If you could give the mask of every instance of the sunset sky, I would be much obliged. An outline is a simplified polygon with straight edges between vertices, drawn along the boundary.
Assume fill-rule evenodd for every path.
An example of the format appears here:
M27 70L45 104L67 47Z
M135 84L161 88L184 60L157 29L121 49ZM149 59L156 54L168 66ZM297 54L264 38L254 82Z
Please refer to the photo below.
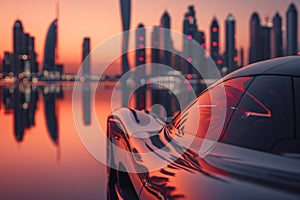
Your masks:
M59 2L59 8L58 49L59 53L58 62L65 64L65 72L76 72L81 63L81 48L83 37L88 36L91 38L92 48L111 37L121 32L121 22L119 0L62 0L58 1L52 0L30 0L24 1L16 0L2 1L0 11L0 53L2 59L3 55L3 51L12 51L12 28L15 20L20 18L23 24L24 31L29 33L36 38L36 48L39 63L43 62L43 51L47 29L56 16L56 2ZM213 16L217 17L221 31L221 53L223 53L224 39L224 21L228 13L232 13L236 19L237 31L237 50L244 46L246 54L248 54L249 40L249 19L253 11L258 11L263 22L268 15L271 19L277 10L283 18L283 25L285 25L285 14L288 7L291 2L295 2L299 13L300 5L300 0L295 1L285 0L253 0L249 1L239 0L176 0L132 0L131 29L135 29L141 21L147 28L159 24L162 13L167 10L171 17L171 26L173 30L182 31L182 25L183 17L189 5L195 5L196 16L199 28L205 32L207 36L207 44L209 41L209 27ZM181 45L175 42L175 48ZM121 47L114 49L119 52Z

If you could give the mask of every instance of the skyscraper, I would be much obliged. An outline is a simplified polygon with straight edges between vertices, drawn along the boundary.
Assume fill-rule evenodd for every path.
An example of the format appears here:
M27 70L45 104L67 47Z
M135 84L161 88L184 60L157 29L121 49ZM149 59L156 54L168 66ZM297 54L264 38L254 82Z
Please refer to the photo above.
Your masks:
M244 65L244 49L245 48L241 47L240 52L240 67L243 67Z
M225 40L226 45L225 56L225 64L228 68L228 72L231 72L235 70L237 66L235 58L237 55L237 53L235 45L235 39L236 35L235 30L235 19L233 15L231 14L229 14L226 19L225 24L226 29Z
M83 39L82 50L82 57L83 67L82 71L84 76L87 78L90 76L90 61L91 59L89 55L90 53L90 38L86 37Z
M161 53L161 63L165 65L170 66L171 64L171 52L166 50L171 50L172 48L172 44L170 32L171 24L171 20L169 15L167 11L165 11L161 18L161 20L160 27L164 29L161 29L160 37L161 41L160 45L161 44L162 45L161 48L162 48Z
M144 26L143 24L139 24L136 30L136 67L140 65L146 64L145 63L146 59L145 44L145 31Z
M298 51L298 13L295 4L291 3L289 7L286 14L286 37L287 43L286 41L287 46L286 53L288 55L297 55Z
M185 62L183 72L185 74L194 74L195 72L192 63L195 62L195 58L194 56L195 52L193 50L193 43L192 39L196 40L197 34L198 36L198 31L196 21L194 8L193 6L189 6L188 11L185 15L183 23L183 31L184 35L183 42L183 49L184 55L187 59L187 62Z
M4 57L2 63L2 64L3 70L2 68L3 77L8 76L12 71L12 54L8 52L4 52Z
M250 40L249 59L249 63L252 63L257 62L262 60L261 53L261 31L260 18L257 12L254 12L251 17L250 22Z
M160 30L158 26L154 26L151 35L151 48L152 46L151 53L151 61L152 65L151 70L151 75L154 76L160 75L159 69L157 69L157 63L160 63L160 34L159 32Z
M38 65L36 61L36 56L34 44L34 37L30 36L30 34L26 33L24 33L22 22L20 20L16 20L14 24L13 31L13 56L12 63L13 69L12 71L16 77L21 78L26 78L24 77L30 78L32 73L36 73L38 70Z
M129 0L120 0L121 9L122 27L123 32L122 49L122 74L125 74L128 70L129 72L129 65L127 53L128 49L129 35L130 21L131 5L131 1ZM130 91L125 82L124 81L121 85L122 89L122 106L127 107L128 107L129 97L129 95Z
M271 53L271 27L268 26L268 24L264 26L261 26L261 45L261 60L265 60L270 59Z
M271 56L272 58L279 57L283 56L283 43L282 26L282 19L279 13L277 11L275 15L273 18L273 27L271 31Z
M205 33L202 31L197 31L196 41L200 44L203 49L206 49L206 40Z
M219 36L220 31L219 28L218 22L216 18L217 17L214 17L211 24L210 29L210 55L213 60L219 69L223 68L222 67L223 61L220 55L219 50L220 45Z
M136 30L136 67L140 66L136 72L135 76L137 85L141 85L141 87L136 90L136 108L141 109L145 109L146 95L146 87L145 84L144 86L142 81L145 80L146 71L145 70L145 66L142 66L146 63L146 59L145 42L146 41L145 34L144 24L139 24Z
M28 53L30 65L30 71L34 73L37 73L38 71L38 64L36 60L35 44L35 40L34 37L29 36L28 41Z
M47 35L45 43L44 52L43 72L48 71L55 71L56 66L55 65L55 52L57 41L57 19L55 19L50 25Z
M219 26L216 17L214 17L212 23L211 22L210 33L210 40L211 38L210 47L210 54L213 60L216 62L217 57L219 54Z
M131 1L129 0L120 0L121 8L122 25L123 31L122 51L122 72L123 74L129 71L129 65L127 53L128 48L129 34L128 29L129 31L130 25L130 21L131 5Z
M23 45L22 42L23 44L23 26L21 21L20 20L16 20L14 24L13 32L14 32L13 38L14 38L13 42L13 46L14 54L22 55L20 54L22 54L24 50L22 49Z
M13 51L14 56L13 57L14 69L13 71L15 76L18 76L23 71L23 67L21 59L22 58L21 56L25 53L24 44L24 39L23 26L21 21L20 20L16 20L14 24L13 31Z

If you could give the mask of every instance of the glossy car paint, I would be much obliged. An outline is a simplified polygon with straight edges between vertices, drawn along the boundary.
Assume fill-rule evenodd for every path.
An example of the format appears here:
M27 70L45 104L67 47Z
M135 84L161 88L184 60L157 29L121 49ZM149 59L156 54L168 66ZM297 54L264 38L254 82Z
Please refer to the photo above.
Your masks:
M135 193L139 199L300 199L300 159L291 157L264 152L218 142L205 158L199 157L199 149L204 139L194 136L188 133L182 133L170 124L165 125L163 121L153 115L146 112L122 108L114 113L108 120L108 137L111 142L121 148L109 147L108 159L112 161L117 168L121 167L127 171L134 171L138 173L128 173ZM245 76L274 75L300 77L300 57L294 56L267 61L251 65L224 77L223 81ZM179 134L187 140L193 139L193 141L188 150L182 147L178 138ZM123 189L117 187L121 185L116 182L116 186L125 199L132 199ZM149 158L143 157L147 152L161 152ZM160 163L169 163L163 167L148 171L145 169L153 169ZM142 124L149 124L147 130L138 127ZM161 151L162 146L168 146L167 150ZM122 153L121 149L133 154ZM118 128L114 125L116 122Z

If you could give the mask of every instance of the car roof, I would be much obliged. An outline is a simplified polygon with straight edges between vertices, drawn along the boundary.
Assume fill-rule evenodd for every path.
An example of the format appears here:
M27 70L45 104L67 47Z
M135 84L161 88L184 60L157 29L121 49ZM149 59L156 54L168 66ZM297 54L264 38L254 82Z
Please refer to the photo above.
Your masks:
M239 69L228 75L223 78L223 81L226 80L239 77L245 76L266 75L278 75L295 76L299 76L300 78L300 56L290 56L286 57L283 57L255 63Z

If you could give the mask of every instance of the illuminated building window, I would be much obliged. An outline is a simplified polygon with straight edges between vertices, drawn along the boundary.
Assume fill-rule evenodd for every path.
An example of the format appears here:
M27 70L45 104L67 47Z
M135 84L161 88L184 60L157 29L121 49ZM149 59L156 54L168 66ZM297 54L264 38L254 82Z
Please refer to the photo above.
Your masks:
M144 36L140 36L139 39L140 41L144 41L145 37L144 39Z
M217 27L213 27L212 30L213 32L217 32L218 30L218 28Z
M142 62L146 59L144 57L140 56L139 59L140 62Z

